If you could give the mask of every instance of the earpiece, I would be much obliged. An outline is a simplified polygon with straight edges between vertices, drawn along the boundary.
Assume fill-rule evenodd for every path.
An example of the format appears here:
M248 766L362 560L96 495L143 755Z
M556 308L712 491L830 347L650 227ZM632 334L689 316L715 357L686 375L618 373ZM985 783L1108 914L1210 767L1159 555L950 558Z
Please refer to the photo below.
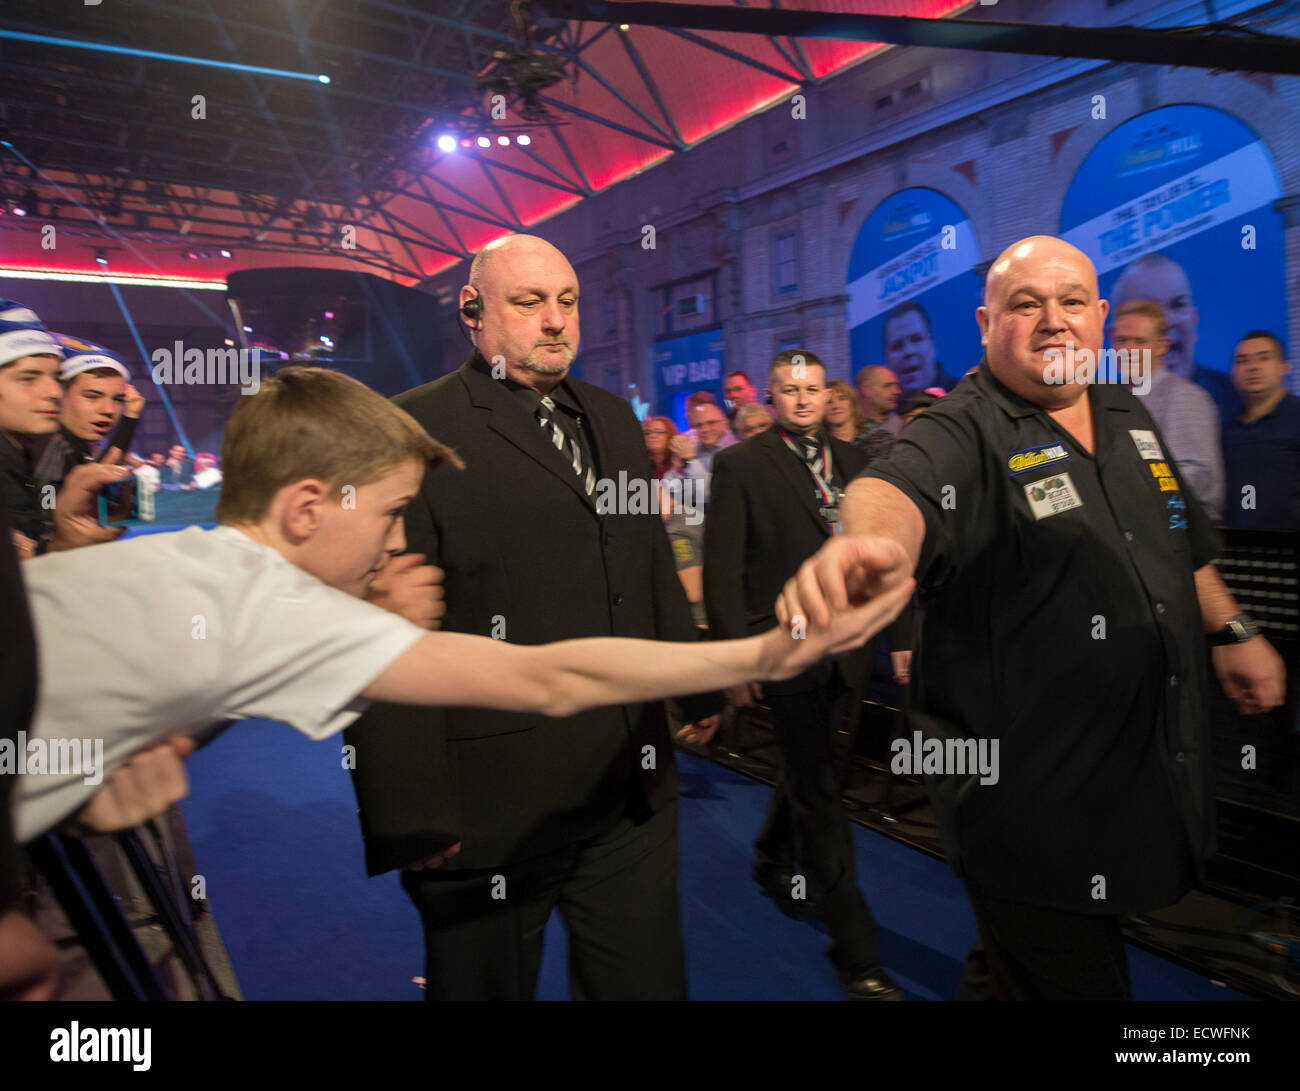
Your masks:
M461 305L460 310L463 315L474 323L474 328L478 329L477 324L481 318L482 312L482 306L480 296L476 296L467 300Z
M773 401L772 394L769 388L765 393L764 403L768 405L772 405Z

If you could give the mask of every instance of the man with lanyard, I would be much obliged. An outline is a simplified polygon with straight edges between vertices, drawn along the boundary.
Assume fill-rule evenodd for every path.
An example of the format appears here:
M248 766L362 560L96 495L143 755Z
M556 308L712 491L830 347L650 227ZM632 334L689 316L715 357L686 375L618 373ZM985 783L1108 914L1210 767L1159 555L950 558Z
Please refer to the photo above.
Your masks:
M1122 386L1091 382L1108 309L1089 258L1057 237L1035 236L1012 245L991 264L977 317L987 355L978 372L908 425L889 459L875 463L845 491L842 535L822 548L786 586L777 605L778 618L822 621L828 604L867 599L916 572L919 611L909 704L914 741L911 767L925 773L950 863L967 886L998 999L1126 999L1132 996L1121 919L1172 904L1197 883L1215 836L1206 667L1207 634L1218 678L1241 712L1251 715L1280 704L1284 688L1281 658L1240 611L1214 567L1215 535L1143 402Z
M704 593L711 634L722 639L758 634L773 623L775 601L785 581L828 539L839 532L839 504L845 485L867 466L866 454L821 430L828 402L825 368L813 352L783 352L773 360L769 380L776 427L717 453L705 536ZM833 941L829 953L845 992L854 1000L902 999L901 991L880 965L875 924L856 882L851 831L840 798L831 745L856 683L868 666L868 650L860 649L835 663L826 662L786 682L736 687L727 694L737 707L762 701L770 711L782 756L782 770L756 850L755 878L785 911L818 916L826 925Z

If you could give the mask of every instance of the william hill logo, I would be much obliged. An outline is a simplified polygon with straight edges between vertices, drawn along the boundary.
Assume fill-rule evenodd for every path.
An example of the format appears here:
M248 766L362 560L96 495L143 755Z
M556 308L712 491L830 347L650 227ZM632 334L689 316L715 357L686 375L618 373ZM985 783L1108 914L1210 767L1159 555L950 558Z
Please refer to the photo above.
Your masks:
M1062 444L1057 443L1024 450L1011 455L1008 461L1008 468L1012 474L1018 474L1033 470L1051 463L1067 460L1070 456Z

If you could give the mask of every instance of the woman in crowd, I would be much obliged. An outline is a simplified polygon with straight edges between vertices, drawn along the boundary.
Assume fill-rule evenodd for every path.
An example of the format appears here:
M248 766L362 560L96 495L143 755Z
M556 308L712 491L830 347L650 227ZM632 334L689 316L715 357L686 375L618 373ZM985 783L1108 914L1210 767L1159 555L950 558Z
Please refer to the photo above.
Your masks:
M833 437L845 442L853 442L865 426L866 420L856 393L848 383L842 380L832 380L827 384L829 401L825 421L826 429Z
M670 418L662 416L648 417L643 424L643 432L651 464L653 477L657 480L672 476L680 477L684 461L670 449L670 443L677 434L676 426Z

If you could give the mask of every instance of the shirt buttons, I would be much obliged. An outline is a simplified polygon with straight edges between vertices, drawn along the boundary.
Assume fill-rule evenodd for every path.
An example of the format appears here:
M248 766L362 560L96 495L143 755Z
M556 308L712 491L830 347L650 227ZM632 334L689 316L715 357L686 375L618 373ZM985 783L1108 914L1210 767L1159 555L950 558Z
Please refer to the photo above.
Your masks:
M1155 609L1157 613L1162 615L1166 613L1166 608L1165 604L1161 602L1156 604Z
M1124 533L1124 537L1126 541L1131 542L1134 538L1133 532L1125 530Z
M624 598L623 593L615 593L612 597L613 606L618 606L622 605Z
M1177 687L1179 684L1179 677L1176 675L1171 675L1169 679L1169 685L1172 687Z

